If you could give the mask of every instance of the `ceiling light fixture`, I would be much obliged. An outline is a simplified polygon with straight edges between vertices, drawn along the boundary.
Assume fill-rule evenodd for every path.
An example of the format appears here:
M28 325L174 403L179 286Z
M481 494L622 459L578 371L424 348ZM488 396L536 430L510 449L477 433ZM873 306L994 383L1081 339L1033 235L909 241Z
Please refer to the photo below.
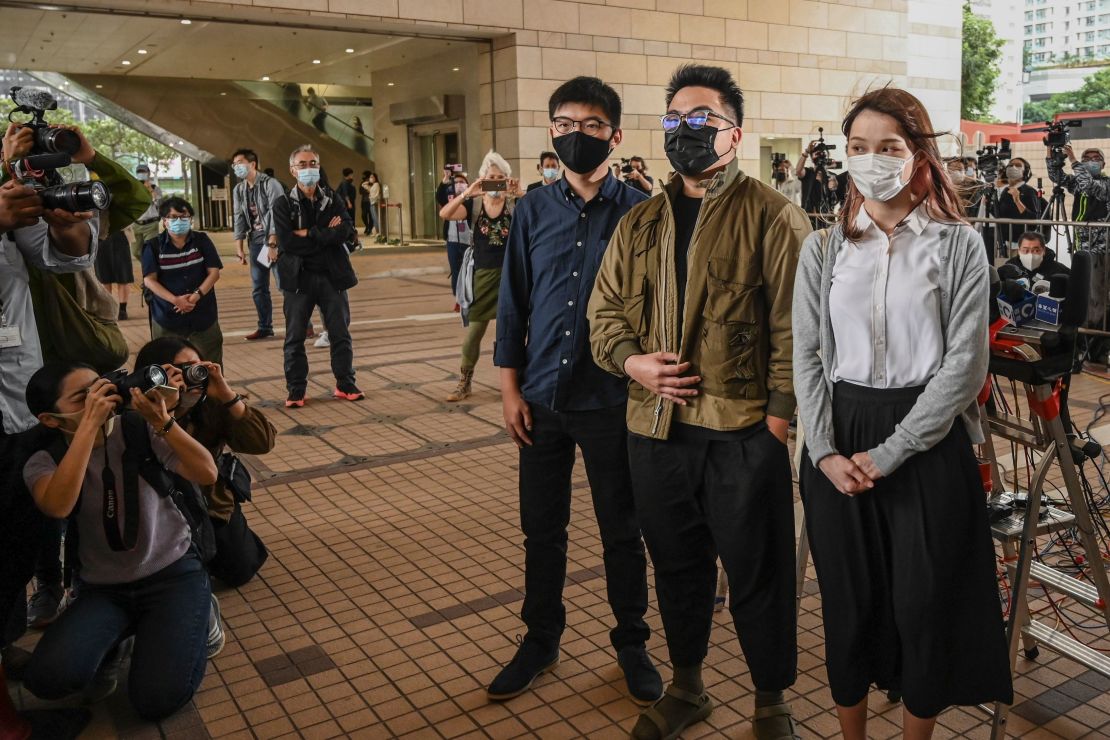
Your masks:
M128 60L122 60L121 63L122 65L127 66L131 64L132 63Z
M392 82L389 82L388 84L387 82L387 86L392 87L396 84Z
M264 76L260 79L263 81L270 81L270 77L268 76Z
M459 67L456 67L452 68L453 73L454 72L456 72L460 71L460 69Z
M183 141L179 141L181 140L177 141L177 145L179 146L183 146Z
M321 60L317 59L313 59L311 63L317 65L321 63Z
M139 49L138 48L137 53L141 55L145 55L149 52L145 49Z
M183 25L191 25L192 21L188 19L181 19L180 23Z
M228 94L225 92L220 92L221 97L222 96L226 96Z
M347 53L354 53L355 50L352 48L348 48L344 50Z
M101 84L97 84L95 85L96 89L102 89L103 87L103 85Z

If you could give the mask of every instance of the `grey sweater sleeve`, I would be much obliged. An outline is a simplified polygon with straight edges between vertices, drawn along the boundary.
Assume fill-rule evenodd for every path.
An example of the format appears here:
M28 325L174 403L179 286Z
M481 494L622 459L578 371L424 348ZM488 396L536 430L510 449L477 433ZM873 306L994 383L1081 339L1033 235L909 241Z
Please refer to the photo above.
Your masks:
M792 310L793 326L793 356L794 388L806 446L815 467L823 457L837 453L832 422L832 404L824 374L823 362L820 354L821 314L820 310L824 261L828 251L822 244L823 233L819 231L811 234L804 241L795 280Z
M941 441L961 412L969 406L982 388L988 371L989 353L989 286L988 265L981 237L969 227L961 227L962 241L949 257L958 261L953 267L954 276L948 323L945 334L945 349L940 369L930 380L910 411L887 440L868 453L884 475L889 475L912 455L929 449Z

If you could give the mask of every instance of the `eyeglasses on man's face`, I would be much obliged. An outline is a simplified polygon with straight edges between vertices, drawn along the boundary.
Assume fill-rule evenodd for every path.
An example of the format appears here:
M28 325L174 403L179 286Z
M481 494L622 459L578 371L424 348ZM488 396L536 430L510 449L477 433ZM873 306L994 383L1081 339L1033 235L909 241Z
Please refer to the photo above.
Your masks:
M580 121L566 117L560 116L552 119L552 125L559 134L568 134L576 129L590 136L595 136L603 132L604 130L613 128L611 124L598 118L592 117Z
M677 130L683 121L693 130L698 130L710 124L710 119L718 119L736 127L734 122L722 115L708 109L701 109L685 113L670 112L660 117L664 131L669 133Z
M295 169L319 168L319 162L314 159L312 160L295 162L292 166Z

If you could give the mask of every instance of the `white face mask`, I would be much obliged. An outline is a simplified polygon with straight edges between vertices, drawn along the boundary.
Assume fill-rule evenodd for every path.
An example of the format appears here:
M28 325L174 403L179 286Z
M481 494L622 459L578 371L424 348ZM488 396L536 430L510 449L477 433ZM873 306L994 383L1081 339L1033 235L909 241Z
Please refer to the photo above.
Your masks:
M963 170L958 171L950 171L950 177L954 184L959 185L963 184L967 177Z
M848 157L846 161L847 170L860 193L867 199L885 202L892 199L901 193L909 183L902 181L901 175L906 162L912 160L875 154L868 154Z
M69 438L73 437L86 414L86 409L80 411L67 413L51 413L50 415L56 419L65 421L74 420L73 427L63 426L59 427L60 431ZM112 433L115 427L117 415L113 413L107 420L98 433L97 442L98 446L104 442Z
M1007 167L1005 172L1008 180L1012 182L1019 182L1023 179L1024 171L1023 167Z
M1028 254L1020 254L1019 257L1022 264L1027 270L1033 271L1040 267L1043 261L1043 255L1039 254L1030 253Z

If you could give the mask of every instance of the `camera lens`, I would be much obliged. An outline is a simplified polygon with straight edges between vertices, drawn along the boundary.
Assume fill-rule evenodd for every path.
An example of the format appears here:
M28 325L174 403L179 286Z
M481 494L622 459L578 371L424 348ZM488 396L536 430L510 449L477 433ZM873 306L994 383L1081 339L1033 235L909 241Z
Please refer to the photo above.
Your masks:
M205 366L193 364L180 367L186 386L195 387L207 384L209 377L209 371Z
M140 388L144 393L157 386L168 385L168 377L164 369L157 365L151 365L136 371L136 375L141 377L142 384Z
M65 153L72 156L77 153L81 145L79 136L74 132L66 129L50 127L37 128L35 137L37 146L40 150L51 153Z
M47 209L60 209L71 213L106 209L111 201L111 192L103 182L97 181L85 181L87 182L65 184L43 189L39 194L43 202L43 207Z

